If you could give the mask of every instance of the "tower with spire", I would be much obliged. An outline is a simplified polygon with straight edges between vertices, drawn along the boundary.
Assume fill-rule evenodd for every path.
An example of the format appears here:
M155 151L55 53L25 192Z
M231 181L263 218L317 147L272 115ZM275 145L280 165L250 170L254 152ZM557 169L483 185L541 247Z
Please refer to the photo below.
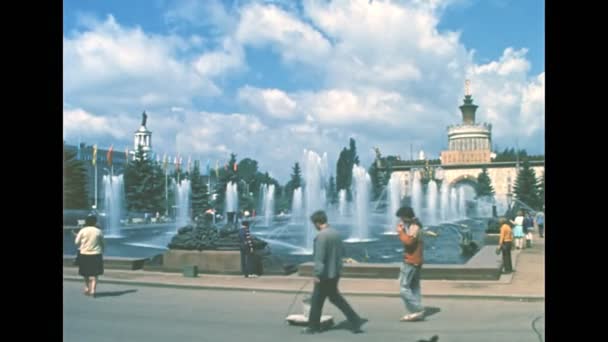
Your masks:
M470 80L465 80L465 96L462 104L459 108L462 115L462 124L448 126L448 150L441 153L441 162L443 165L456 164L472 164L487 163L491 162L491 124L485 123L476 123L476 111L478 106L474 104L470 89Z
M152 132L148 130L146 125L147 123L147 115L145 111L142 114L142 121L140 126L138 130L134 134L134 150L130 152L133 156L133 160L135 160L135 154L140 146L143 148L144 156L145 158L149 158L152 146L151 142Z

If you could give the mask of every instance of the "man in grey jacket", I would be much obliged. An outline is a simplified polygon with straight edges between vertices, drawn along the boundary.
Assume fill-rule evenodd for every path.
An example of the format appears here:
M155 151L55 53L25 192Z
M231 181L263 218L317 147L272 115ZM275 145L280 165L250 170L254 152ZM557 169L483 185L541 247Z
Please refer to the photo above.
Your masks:
M313 255L314 263L313 273L314 279L314 287L311 302L308 327L301 332L307 334L312 334L320 332L320 319L324 302L326 298L333 304L341 310L351 324L351 328L354 333L358 333L362 332L361 327L367 320L361 319L339 292L337 287L342 267L342 260L344 253L344 249L342 241L337 231L330 227L327 222L327 216L324 211L320 210L312 214L310 218L315 227L319 232L315 238Z

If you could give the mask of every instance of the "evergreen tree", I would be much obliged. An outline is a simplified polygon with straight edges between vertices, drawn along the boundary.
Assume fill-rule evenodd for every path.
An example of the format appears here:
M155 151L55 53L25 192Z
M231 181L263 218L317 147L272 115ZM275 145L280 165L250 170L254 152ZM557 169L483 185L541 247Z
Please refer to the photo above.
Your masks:
M165 184L164 174L159 164L146 158L142 147L140 145L135 153L135 159L125 167L124 177L127 206L128 210L149 212L164 211L165 207L165 202L164 198Z
M291 207L291 202L293 198L293 194L294 190L303 185L303 182L301 173L301 169L298 162L296 162L292 168L292 172L293 172L290 177L290 179L285 186L286 190L286 194L288 201L288 202Z
M353 166L359 164L359 158L356 152L356 143L354 139L350 138L349 144L349 148L343 148L340 154L337 162L336 179L336 187L338 192L343 189L347 189L347 196L350 200L351 195L350 190L352 183L352 172Z
M542 204L539 198L539 183L536 178L534 170L531 168L527 159L524 159L521 170L518 173L514 188L515 197L522 202L535 209L539 209L542 205Z
M209 207L209 197L207 185L204 181L200 173L200 169L198 161L195 161L193 169L190 175L191 184L192 208L193 216L195 217L203 214Z
M495 192L491 184L491 180L488 174L486 167L482 167L482 172L478 175L477 180L477 191L476 198L485 197L494 197Z
M539 189L539 203L541 206L544 205L545 201L545 174L543 171L543 173L540 180Z
M377 162L374 162L370 167L368 171L368 172L370 176L372 188L372 200L376 201L381 194L381 193L384 187L384 181L381 173L377 166Z
M87 197L88 193L87 188L87 179L86 168L84 162L77 159L77 153L65 149L65 143L64 141L63 160L63 186L64 200L63 204L65 209L84 209L88 208Z
M216 198L214 205L214 207L222 212L225 205L225 194L227 185L230 181L238 184L238 169L235 171L237 163L236 158L237 154L231 153L230 158L227 164L219 172L219 178L217 181L215 192Z

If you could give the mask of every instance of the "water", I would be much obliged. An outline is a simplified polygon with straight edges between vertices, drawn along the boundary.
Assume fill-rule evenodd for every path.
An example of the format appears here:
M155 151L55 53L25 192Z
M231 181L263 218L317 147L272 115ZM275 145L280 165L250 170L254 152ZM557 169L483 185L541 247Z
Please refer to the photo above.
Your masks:
M302 245L304 250L310 253L313 251L313 241L316 230L311 222L307 218L311 216L314 211L321 210L325 210L325 194L326 180L324 177L327 171L327 158L326 154L322 157L314 151L308 150L304 150L303 158L304 196L304 205L306 228Z
M448 221L450 211L449 206L449 194L450 190L447 181L443 181L441 187L440 193L441 193L440 217L441 222L445 222Z
M451 188L450 191L450 217L451 219L456 218L458 217L457 198L456 188Z
M302 189L303 188L299 187L294 190L293 195L291 215L291 223L301 222L303 218L302 216L303 214L302 191Z
M233 182L229 182L226 186L225 205L225 211L226 215L224 216L228 217L227 213L236 213L238 210L238 195L237 184Z
M191 184L190 180L186 179L182 179L179 183L174 182L175 189L176 211L176 224L177 228L183 227L189 224L191 220Z
M422 200L423 196L420 175L420 171L414 171L414 177L412 183L412 190L411 199L412 207L416 216L421 217L422 211Z
M125 197L123 175L114 176L104 175L103 178L104 200L105 222L105 226L104 228L108 237L121 237L121 225L120 220L122 216L124 199Z
M345 241L349 242L354 242L369 241L370 237L368 215L370 211L370 202L371 178L364 168L354 164L353 169L353 181L352 188L354 203L354 213L355 220L353 229L350 238Z
M459 218L465 218L466 216L466 203L465 190L464 186L460 186L458 190L458 210Z
M338 212L341 218L345 218L348 214L347 209L347 194L346 189L342 189L339 191L338 198Z
M174 235L174 226L170 224L151 224L130 227L122 230L123 238L106 240L106 249L103 254L109 256L132 257L149 257L166 252L166 246ZM424 236L425 244L424 255L426 264L463 264L470 258L461 255L459 247L461 224L465 224L473 233L473 239L478 245L483 246L483 237L487 222L483 220L460 220L455 224L441 224L430 229L439 237ZM381 263L394 262L401 262L403 255L403 245L396 236L389 236L381 234L386 222L382 222L378 224L370 224L370 234L374 241L345 244L345 257L352 258L360 262ZM302 247L301 242L305 232L305 226L288 224L278 227L254 227L253 234L269 242L272 253L278 256L286 263L300 263L313 261L309 251ZM75 255L76 249L72 233L65 231L64 236L63 253L67 255ZM330 223L339 233L343 239L347 239L351 233L351 226L347 224L336 224L330 219Z
M438 202L437 204L438 192L437 184L434 180L430 180L428 184L427 189L427 211L426 220L427 224L435 225L439 222L438 215Z
M266 226L270 226L274 215L274 202L275 184L265 184L263 187L263 205L264 223Z
M398 173L392 173L387 186L388 190L388 195L389 203L387 213L387 220L388 224L385 231L386 234L396 234L395 228L398 222L398 218L395 215L400 206L403 196L401 182L401 178Z

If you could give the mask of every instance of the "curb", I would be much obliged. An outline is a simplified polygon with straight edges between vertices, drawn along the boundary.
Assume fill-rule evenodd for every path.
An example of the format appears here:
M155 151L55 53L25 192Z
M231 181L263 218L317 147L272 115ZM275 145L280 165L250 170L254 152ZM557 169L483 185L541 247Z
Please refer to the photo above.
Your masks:
M231 291L263 292L270 293L300 294L305 290L277 289L261 288L253 289L249 287L229 286L205 285L189 285L166 282L162 283L158 282L147 282L128 280L104 279L101 283L120 285L130 285L162 288L189 289ZM455 294L423 294L423 298L463 299L491 300L510 301L533 302L541 302L545 301L545 297L536 295L477 295ZM374 297L400 297L399 292L377 292L339 291L343 294L351 296ZM63 276L64 281L73 281L82 282L81 277L71 276Z

